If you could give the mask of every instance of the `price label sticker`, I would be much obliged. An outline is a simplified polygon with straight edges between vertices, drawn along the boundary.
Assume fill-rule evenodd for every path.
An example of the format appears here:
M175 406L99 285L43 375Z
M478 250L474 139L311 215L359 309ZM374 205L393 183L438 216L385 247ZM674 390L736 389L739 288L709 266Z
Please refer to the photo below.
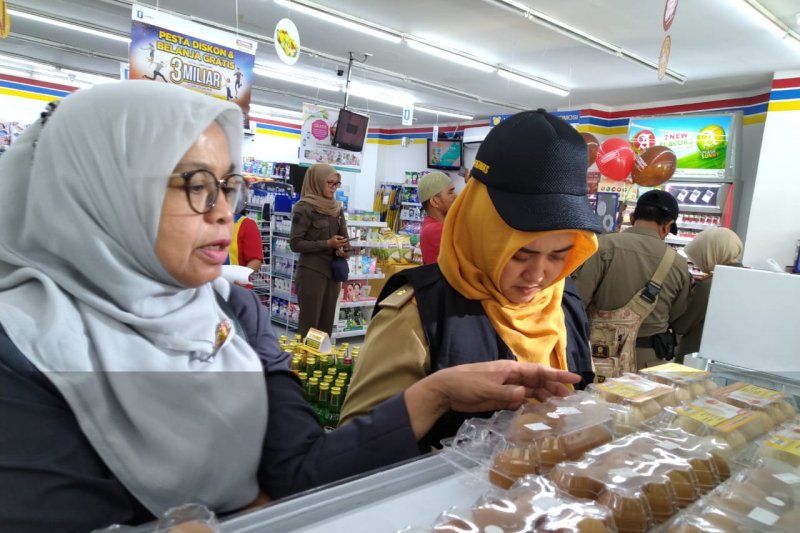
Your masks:
M553 429L551 427L546 424L537 422L537 423L524 424L526 428L532 431L541 431Z
M778 515L760 507L756 507L746 516L758 522L766 525L771 526L779 519Z

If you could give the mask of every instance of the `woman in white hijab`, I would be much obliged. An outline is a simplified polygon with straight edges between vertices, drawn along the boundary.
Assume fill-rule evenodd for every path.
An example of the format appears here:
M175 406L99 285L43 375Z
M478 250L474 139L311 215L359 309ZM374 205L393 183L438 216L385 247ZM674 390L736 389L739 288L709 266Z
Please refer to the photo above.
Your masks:
M482 410L520 406L525 397L566 393L563 384L579 379L571 374L505 361L438 372L377 407L367 418L325 434L279 348L265 311L252 293L218 278L233 235L232 211L244 191L239 169L242 116L237 106L166 84L135 81L99 86L75 93L31 126L0 160L0 381L0 525L12 531L87 531L113 523L139 523L153 519L170 507L191 501L204 503L219 513L241 509L264 494L276 498L417 455L417 441L448 409Z
M743 245L739 237L730 229L720 227L707 229L698 234L683 250L696 268L704 272L703 277L696 281L692 289L686 311L673 323L672 327L676 334L682 335L676 353L677 361L682 362L684 355L699 351L715 266L721 265L741 266L743 250Z

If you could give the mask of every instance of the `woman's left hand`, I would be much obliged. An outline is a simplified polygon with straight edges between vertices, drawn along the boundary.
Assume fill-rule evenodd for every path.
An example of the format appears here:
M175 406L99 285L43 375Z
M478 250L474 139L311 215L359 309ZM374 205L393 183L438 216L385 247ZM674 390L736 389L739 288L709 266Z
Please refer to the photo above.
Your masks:
M343 247L338 247L340 248L337 248L335 254L339 257L345 258L346 259L350 257L350 248L346 249Z

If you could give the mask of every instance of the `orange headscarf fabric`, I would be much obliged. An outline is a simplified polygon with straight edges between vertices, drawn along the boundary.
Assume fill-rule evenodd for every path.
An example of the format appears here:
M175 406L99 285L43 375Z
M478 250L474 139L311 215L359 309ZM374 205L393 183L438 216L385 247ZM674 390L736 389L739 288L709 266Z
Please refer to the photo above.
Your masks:
M469 181L448 212L444 226L440 253L438 262L444 277L452 287L468 299L479 300L496 332L520 361L533 362L567 370L566 349L566 330L561 302L565 278L597 251L597 239L593 232L582 230L560 230L540 232L519 231L507 225L496 211L484 184L474 179ZM565 260L564 269L553 283L539 292L529 303L513 304L500 292L500 277L504 268L518 250L538 238L557 233L574 234L573 247Z

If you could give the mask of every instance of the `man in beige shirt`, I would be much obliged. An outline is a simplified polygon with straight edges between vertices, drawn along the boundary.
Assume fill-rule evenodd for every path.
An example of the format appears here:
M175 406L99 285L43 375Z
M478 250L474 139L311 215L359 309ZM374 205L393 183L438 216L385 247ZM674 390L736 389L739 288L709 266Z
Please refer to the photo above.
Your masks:
M668 245L663 241L668 234L677 232L676 222L679 212L677 201L670 193L653 189L640 197L631 220L634 226L622 232L603 235L599 238L599 251L581 266L574 275L576 285L587 308L592 306L600 310L614 310L622 307L641 289L645 286L655 272ZM690 288L690 279L687 261L678 254L664 280L653 311L643 321L637 336L637 367L642 368L664 363L656 357L652 345L652 336L667 332L670 323L686 310Z

